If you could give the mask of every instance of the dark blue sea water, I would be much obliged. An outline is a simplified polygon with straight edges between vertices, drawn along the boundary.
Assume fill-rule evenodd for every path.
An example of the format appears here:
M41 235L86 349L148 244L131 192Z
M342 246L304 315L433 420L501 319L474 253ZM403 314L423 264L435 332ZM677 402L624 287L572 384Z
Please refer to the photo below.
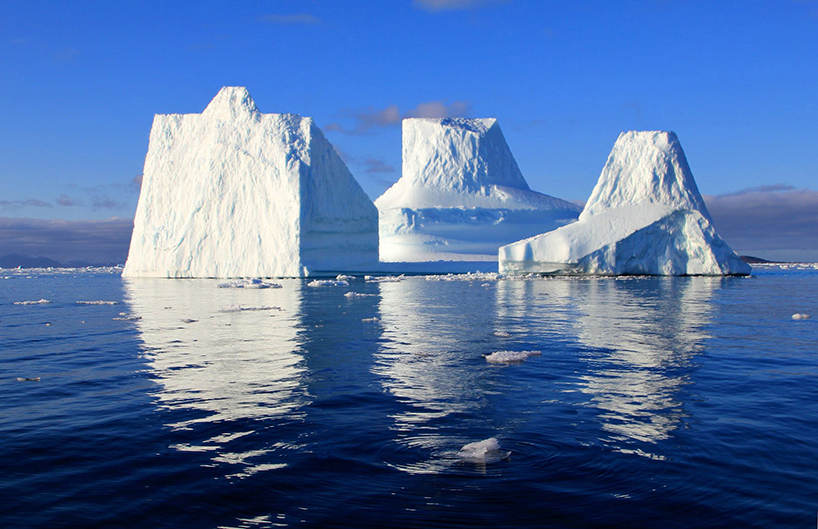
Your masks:
M0 527L230 527L679 527L815 527L818 497L818 268L765 266L748 278L497 279L491 276L414 277L393 281L351 280L349 286L310 287L307 280L283 280L279 289L220 288L211 280L122 280L117 270L88 271L0 270ZM464 444L496 438L502 450L483 461L461 457ZM485 356L496 351L541 351L521 363L491 364ZM811 319L792 320L793 313L811 314Z

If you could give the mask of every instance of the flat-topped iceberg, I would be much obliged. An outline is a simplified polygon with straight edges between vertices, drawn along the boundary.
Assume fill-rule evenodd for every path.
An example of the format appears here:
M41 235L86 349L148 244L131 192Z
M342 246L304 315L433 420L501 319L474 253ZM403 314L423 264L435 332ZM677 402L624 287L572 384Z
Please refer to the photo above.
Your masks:
M340 270L367 269L377 262L377 210L313 120L293 114L262 114L244 87L224 87L201 114L154 116L129 255L122 276L181 277L289 277L336 273Z
M710 215L699 192L678 139L673 132L631 131L620 135L600 176L599 180L577 222L500 248L499 253L499 270L506 274L533 272L618 275L631 274L670 275L747 275L751 270L715 231Z
M374 202L379 211L380 259L385 262L470 261L495 261L498 248L504 244L567 224L577 218L581 207L572 203L533 191L529 187L518 166L495 119L448 118L444 119L414 118L403 120L403 161L401 178Z

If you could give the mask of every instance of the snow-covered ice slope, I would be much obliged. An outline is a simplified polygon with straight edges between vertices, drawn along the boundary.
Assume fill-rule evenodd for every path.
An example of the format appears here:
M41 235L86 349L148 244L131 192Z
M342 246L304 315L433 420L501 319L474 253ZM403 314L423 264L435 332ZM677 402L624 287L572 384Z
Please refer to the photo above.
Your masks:
M293 114L262 114L244 87L224 87L201 114L156 115L154 119L129 254L123 275L162 277L274 277L301 276L367 268L377 263L377 210L313 120Z
M705 275L749 274L751 270L718 235L712 225L712 221L697 187L678 139L673 132L631 131L620 135L601 174L598 182L576 223L502 247L499 251L499 270L505 274L527 272L601 274Z
M573 222L581 209L574 204L530 190L495 119L446 118L442 119L415 118L403 120L403 155L402 178L375 201L380 217L380 260L388 262L457 261L495 261L497 249L504 244Z

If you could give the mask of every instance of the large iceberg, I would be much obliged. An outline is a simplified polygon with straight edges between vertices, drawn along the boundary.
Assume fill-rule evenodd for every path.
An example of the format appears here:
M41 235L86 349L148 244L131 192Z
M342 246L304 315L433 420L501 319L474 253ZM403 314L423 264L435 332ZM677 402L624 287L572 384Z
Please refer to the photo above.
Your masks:
M465 261L496 261L497 249L504 244L564 225L575 220L580 212L580 206L530 190L495 119L448 118L444 119L414 118L403 120L403 161L401 178L374 202L379 211L380 260L386 262Z
M224 87L201 114L156 115L152 127L130 249L123 275L133 277L293 277L369 268L377 264L377 210L313 120L293 114L261 114L244 87Z
M597 184L576 223L502 247L499 251L499 270L506 274L530 272L619 275L627 274L674 275L748 275L751 270L715 231L710 215L699 192L678 139L674 132L630 131L621 134L614 146Z

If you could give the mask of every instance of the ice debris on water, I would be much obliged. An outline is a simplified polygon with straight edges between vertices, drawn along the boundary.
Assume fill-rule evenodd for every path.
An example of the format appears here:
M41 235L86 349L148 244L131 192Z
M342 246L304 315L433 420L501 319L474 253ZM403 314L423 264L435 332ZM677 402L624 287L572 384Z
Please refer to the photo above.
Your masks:
M16 381L21 382L40 382L40 377L17 377Z
M496 462L506 458L510 455L510 452L504 452L500 450L500 445L497 439L493 437L481 441L465 444L458 453L458 457L462 460L467 462L482 463L487 463Z
M792 319L795 320L802 320L809 319L811 315L807 314L800 313L796 313L792 315Z
M349 286L349 283L345 280L313 280L306 285L309 287L344 287Z
M31 301L19 301L12 303L15 305L30 305L47 304L51 303L51 301L46 299L39 299L41 300Z
M528 357L541 355L541 351L498 351L485 356L486 360L490 363L519 363L525 361Z
M373 317L369 318L365 318L361 320L362 322L369 323L375 323L381 321L376 317Z
M142 316L132 315L124 312L120 312L118 317L111 318L116 321L137 321L142 319Z
M359 298L370 297L374 297L377 295L375 294L362 293L354 292L350 292L352 291L345 293L344 296L348 298Z
M116 305L119 303L116 301L94 300L89 301L85 301L79 300L81 301L76 301L76 304L81 305Z
M493 332L493 336L504 338L508 338L512 336L509 332L502 330L498 330Z
M237 303L232 303L222 309L219 311L225 313L240 312L253 311L284 310L279 307L273 306L249 306L245 307Z
M343 274L339 274L336 278L337 281L349 281L355 279L355 276L347 275Z
M261 279L238 279L217 284L219 288L236 288L255 289L278 288L283 288L279 283L268 282Z

